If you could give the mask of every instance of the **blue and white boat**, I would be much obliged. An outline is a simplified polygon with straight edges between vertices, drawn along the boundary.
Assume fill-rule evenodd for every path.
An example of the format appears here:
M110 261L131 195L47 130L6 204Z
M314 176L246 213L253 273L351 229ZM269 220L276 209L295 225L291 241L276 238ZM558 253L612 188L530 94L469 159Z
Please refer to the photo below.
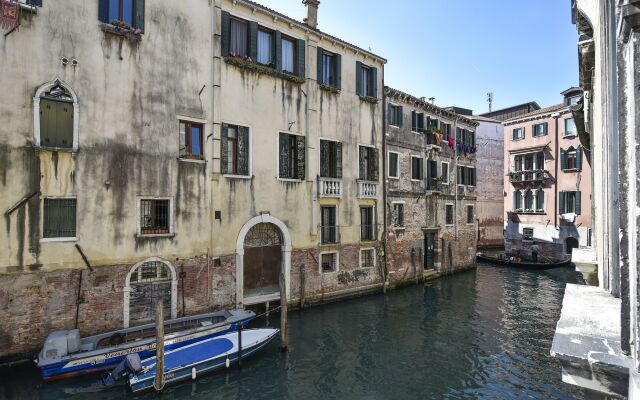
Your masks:
M114 368L129 354L138 354L141 359L155 355L156 340L155 335L155 324L152 323L131 328L123 329L81 339L78 330L52 332L47 338L43 348L40 352L36 361L44 380L55 380L110 370ZM197 315L164 321L165 336L164 343L165 351L169 351L217 336L236 331L241 324L245 325L256 316L252 311L232 310Z
M164 385L170 385L180 381L195 379L202 374L229 367L237 363L239 356L239 335L241 335L241 343L242 351L240 355L243 360L267 345L278 333L280 329L247 329L239 332L229 333L166 352L164 356ZM132 362L128 359L124 361L126 368L135 370L130 372L128 380L132 391L136 393L154 389L159 390L163 388L155 388L154 384L156 373L156 357L151 357L141 361L136 360ZM121 370L120 366L116 371ZM112 377L117 381L117 377Z

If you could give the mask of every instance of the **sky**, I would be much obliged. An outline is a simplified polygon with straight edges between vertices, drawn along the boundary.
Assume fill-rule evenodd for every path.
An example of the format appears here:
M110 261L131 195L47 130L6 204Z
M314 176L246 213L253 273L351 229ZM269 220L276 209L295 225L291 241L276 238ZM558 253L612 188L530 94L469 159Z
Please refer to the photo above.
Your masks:
M495 110L535 100L542 107L562 103L561 91L578 84L577 33L571 22L570 0L356 0L321 0L318 16L319 29L377 54L388 60L385 70L385 84L418 97L435 97L435 104L442 107L454 105L472 109L476 115L488 111L487 92L493 92ZM302 20L306 13L301 0L255 0L260 3L298 20Z

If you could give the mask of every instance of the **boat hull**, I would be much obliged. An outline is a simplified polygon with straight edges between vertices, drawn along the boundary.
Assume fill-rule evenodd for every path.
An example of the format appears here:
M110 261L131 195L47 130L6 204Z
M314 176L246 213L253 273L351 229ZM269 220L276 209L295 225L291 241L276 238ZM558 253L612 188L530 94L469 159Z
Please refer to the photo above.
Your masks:
M516 263L505 260L502 260L497 258L480 255L477 255L476 258L477 262L486 263L500 266L517 268L521 269L538 270L545 270L569 266L571 265L571 259L556 263Z
M137 353L142 360L155 355L155 338L133 342L123 345L85 353L72 354L56 362L38 362L41 375L44 381L53 381L71 378L108 371L114 368L129 354ZM209 327L189 330L172 334L170 339L165 341L165 351L171 351L204 340L237 331L239 324L245 325L256 315L248 312L245 318L236 318L229 322L222 325L216 324ZM197 319L198 315L192 318Z

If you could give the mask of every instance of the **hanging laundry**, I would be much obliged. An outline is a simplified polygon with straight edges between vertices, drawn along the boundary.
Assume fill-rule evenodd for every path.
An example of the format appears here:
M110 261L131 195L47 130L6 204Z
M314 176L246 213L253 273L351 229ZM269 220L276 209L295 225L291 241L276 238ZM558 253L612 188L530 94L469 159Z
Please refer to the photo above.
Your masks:
M6 0L0 0L0 28L6 29L10 31L17 30L20 24L20 8L19 4L12 1Z
M450 149L454 149L454 139L453 137L449 137L448 140L448 144Z

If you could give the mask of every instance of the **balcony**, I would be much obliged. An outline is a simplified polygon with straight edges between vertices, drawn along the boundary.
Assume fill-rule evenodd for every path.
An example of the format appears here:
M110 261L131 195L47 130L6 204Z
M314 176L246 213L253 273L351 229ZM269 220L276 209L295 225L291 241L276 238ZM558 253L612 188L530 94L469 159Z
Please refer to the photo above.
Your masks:
M318 177L318 193L320 197L329 197L338 198L342 197L343 191L343 185L341 179L330 178Z
M546 181L550 176L549 172L545 170L527 170L523 171L510 172L509 177L510 183L514 184L535 183L542 183Z
M436 133L432 132L430 127L425 133L425 149L428 150L434 150L438 151L441 150L441 139L439 144L438 142L439 142L436 137L436 134L440 135L440 140L442 137L442 135L436 132Z
M378 198L378 183L371 181L358 181L358 198Z

